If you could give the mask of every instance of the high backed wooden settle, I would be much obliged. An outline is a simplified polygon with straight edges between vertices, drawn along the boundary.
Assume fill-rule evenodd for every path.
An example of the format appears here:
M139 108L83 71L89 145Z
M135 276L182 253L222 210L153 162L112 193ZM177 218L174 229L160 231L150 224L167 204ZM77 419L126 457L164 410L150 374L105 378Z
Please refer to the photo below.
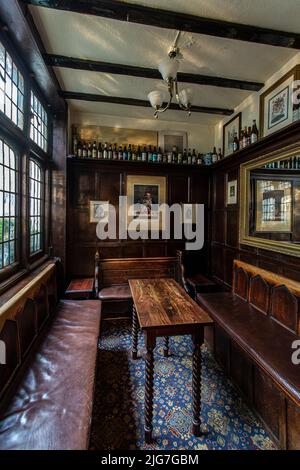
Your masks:
M207 310L215 322L213 339L211 345L217 358L239 387L246 398L256 410L282 448L295 449L300 448L300 366L292 362L293 343L300 341L300 283L281 276L236 259L233 264L233 287L232 292L209 294L198 294L197 299L201 306Z

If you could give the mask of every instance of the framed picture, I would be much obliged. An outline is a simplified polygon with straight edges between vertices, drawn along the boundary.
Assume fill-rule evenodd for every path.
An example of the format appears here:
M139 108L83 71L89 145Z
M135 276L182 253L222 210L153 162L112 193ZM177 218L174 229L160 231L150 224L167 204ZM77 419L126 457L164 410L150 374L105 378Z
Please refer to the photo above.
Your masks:
M255 182L255 197L256 201L255 214L255 232L292 232L292 182L285 180L257 179Z
M293 85L295 80L299 80L300 76L300 67L296 66L267 90L260 96L260 134L262 137L270 134L292 123L295 119L296 105L293 104L293 96L294 90Z
M167 186L166 177L156 176L132 175L128 175L126 184L127 204L127 226L131 221L135 220L139 223L142 230L149 230L151 221L151 227L156 230L161 230L165 227L164 213L158 211L158 205L166 203Z
M90 201L90 223L96 223L100 222L107 223L109 222L109 201Z
M232 180L234 181L229 181L227 184L227 205L232 205L237 204L237 180Z
M169 153L167 152L172 152L173 148L173 147L177 147L178 152L183 153L184 149L188 149L188 143L187 134L186 132L174 131L159 131L158 134L158 145L164 152Z
M233 144L235 133L239 137L242 124L242 113L239 113L235 116L223 126L223 154L225 158L233 153Z

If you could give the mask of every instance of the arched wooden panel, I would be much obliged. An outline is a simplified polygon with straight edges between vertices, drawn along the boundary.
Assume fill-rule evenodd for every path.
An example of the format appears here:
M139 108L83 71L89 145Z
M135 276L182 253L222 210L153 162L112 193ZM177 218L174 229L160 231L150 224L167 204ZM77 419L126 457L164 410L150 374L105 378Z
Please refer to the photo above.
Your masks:
M297 297L290 292L284 285L273 287L271 298L271 315L279 322L284 326L297 333L298 324L298 301Z
M270 287L268 283L259 275L255 276L250 279L249 298L249 302L254 306L267 315L269 311L270 295Z
M248 274L244 269L240 268L234 270L234 292L242 298L246 300L248 300L249 279L249 275Z
M30 345L35 337L37 332L36 317L36 306L35 302L31 299L27 299L27 300L24 306L16 316L16 319L18 324L20 343L21 353L22 357L25 355Z
M18 366L20 361L19 346L18 338L17 325L15 321L11 320L7 320L4 325L0 333L0 341L4 342L5 348L5 356L6 364L0 364L0 395L8 383Z

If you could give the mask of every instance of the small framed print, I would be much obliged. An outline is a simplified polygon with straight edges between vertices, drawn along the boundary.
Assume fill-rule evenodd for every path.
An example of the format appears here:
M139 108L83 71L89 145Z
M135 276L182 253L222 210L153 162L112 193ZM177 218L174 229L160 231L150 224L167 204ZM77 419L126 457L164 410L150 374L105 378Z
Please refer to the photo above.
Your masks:
M227 184L227 205L232 205L237 204L237 180L232 180L234 181L229 181Z
M294 84L296 80L299 80L300 76L300 67L296 66L267 90L260 96L260 135L263 137L268 135L292 123L296 118L295 112L297 107L293 102L294 92Z
M101 222L105 224L109 222L109 201L90 201L90 223L97 223Z
M242 125L242 115L243 114L239 113L235 116L232 119L223 125L223 152L225 158L233 153L233 145L235 134L237 135L238 139L239 139L241 127Z
M166 153L171 152L172 152L173 148L176 147L178 152L183 153L184 149L188 148L188 141L187 132L173 131L159 131L158 134L158 146L162 148Z

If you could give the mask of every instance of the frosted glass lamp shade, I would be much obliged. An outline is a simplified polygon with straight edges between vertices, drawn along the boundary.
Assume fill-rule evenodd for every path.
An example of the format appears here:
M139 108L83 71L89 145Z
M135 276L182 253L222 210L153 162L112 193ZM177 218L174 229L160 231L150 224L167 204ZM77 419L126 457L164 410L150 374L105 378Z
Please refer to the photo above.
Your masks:
M193 95L191 90L189 89L184 89L179 93L179 97L180 101L183 105L187 107L190 103L191 105Z
M160 91L154 90L156 91L153 91L148 94L148 98L152 107L155 109L158 107L161 107L163 102L163 95Z
M170 78L175 79L177 75L179 68L179 61L175 59L168 58L163 60L159 63L159 64L158 68L164 80L166 81Z

